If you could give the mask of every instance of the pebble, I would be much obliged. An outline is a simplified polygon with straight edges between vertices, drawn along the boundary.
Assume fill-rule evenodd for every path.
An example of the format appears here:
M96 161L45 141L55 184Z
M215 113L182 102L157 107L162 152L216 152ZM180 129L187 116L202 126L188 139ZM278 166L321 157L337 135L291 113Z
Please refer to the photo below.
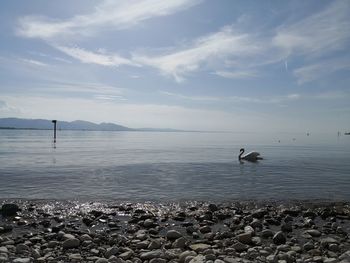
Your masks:
M35 203L35 210L23 203L13 218L7 219L0 216L0 262L58 262L56 263L73 262L103 263L107 262L130 263L141 263L146 261L150 263L200 262L211 263L249 263L253 262L284 263L319 263L350 262L349 221L349 204L343 203L340 207L339 218L330 205L328 210L317 207L308 209L293 207L289 210L284 208L284 204L263 206L260 210L258 203L252 203L254 210L242 202L233 205L196 203L189 205L156 207L151 204L125 204L103 209L104 203L89 211L85 211L92 203L81 207L76 203L66 210L58 210L59 202L46 206ZM83 222L84 218L90 218L90 228ZM26 221L26 227L17 223Z
M179 232L175 230L171 230L167 232L166 235L167 239L174 240L179 238L182 237L182 234Z
M277 245L284 244L286 242L286 238L282 231L280 231L276 233L273 237L273 242Z
M68 249L75 248L79 247L80 243L79 239L73 238L71 238L66 240L62 243L62 247L65 249Z

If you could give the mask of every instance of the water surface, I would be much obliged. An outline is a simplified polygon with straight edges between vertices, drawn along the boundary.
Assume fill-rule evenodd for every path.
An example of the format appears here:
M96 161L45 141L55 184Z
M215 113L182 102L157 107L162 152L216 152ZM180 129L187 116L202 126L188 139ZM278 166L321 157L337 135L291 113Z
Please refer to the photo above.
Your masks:
M0 198L81 199L96 200L100 199L173 201L180 200L202 200L263 199L317 199L350 200L350 136L339 136L332 134L280 134L236 133L122 132L59 131L56 148L53 147L51 131L28 130L0 130ZM260 152L265 159L257 163L239 162L237 156L241 147Z

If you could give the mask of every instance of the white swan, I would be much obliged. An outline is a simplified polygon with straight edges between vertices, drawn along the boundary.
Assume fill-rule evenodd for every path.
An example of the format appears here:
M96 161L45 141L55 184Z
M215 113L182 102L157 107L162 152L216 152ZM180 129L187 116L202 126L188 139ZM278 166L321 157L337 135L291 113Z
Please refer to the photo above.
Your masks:
M240 153L238 159L240 160L244 160L248 161L255 162L258 160L262 160L264 158L260 157L260 153L256 152L250 152L244 155L243 154L245 150L243 149L245 148L241 148L240 151Z

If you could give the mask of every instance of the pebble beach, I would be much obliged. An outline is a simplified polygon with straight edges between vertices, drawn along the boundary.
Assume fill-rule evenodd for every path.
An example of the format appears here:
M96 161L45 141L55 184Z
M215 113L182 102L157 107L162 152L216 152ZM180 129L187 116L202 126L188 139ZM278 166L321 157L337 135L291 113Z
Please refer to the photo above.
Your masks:
M173 262L196 263L202 262L213 263L263 262L274 263L308 262L341 263L350 262L350 207L348 202L303 202L299 201L283 202L238 201L223 203L199 202L167 203L119 203L110 201L98 202L31 200L2 200L0 222L0 262L28 263L33 262L89 262L94 263L117 262L143 262L158 263Z

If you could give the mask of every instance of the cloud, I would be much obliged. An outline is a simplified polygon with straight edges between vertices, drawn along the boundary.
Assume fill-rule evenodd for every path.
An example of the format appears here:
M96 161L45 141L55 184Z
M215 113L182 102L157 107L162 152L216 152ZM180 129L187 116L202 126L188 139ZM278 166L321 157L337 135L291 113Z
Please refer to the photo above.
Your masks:
M325 60L312 64L301 67L293 71L298 81L298 84L302 84L313 81L321 79L335 72L342 70L350 70L350 61L349 59L345 57L346 58L340 58Z
M237 60L245 57L249 57L261 52L264 48L263 45L259 45L252 37L246 34L242 34L235 32L234 27L226 26L220 31L197 39L186 47L174 52L166 54L153 56L134 54L133 59L138 62L159 69L163 74L173 76L177 82L183 81L186 75L199 69L206 66L210 68L214 68L228 58Z
M339 1L332 1L330 5L322 11L312 15L292 24L279 27L276 35L273 39L273 43L277 46L286 50L287 55L295 53L310 56L322 56L329 52L346 49L350 39L350 19L349 15L350 11L350 1L337 0Z
M130 60L122 57L116 54L110 54L96 53L77 47L76 47L55 46L57 49L63 52L67 55L76 59L83 63L92 64L96 64L104 66L116 66L125 65L138 66L137 64Z
M234 102L235 103L257 103L278 104L282 102L298 100L302 97L300 94L290 94L279 96L254 97L234 96L217 97L213 96L192 96L175 93L163 91L161 91L162 94L176 98L184 100L188 100L202 102L230 103Z
M219 97L207 96L191 96L175 93L163 91L160 91L160 93L165 95L181 99L196 101L211 102L217 102L222 100L223 99Z
M36 66L45 67L43 66L47 66L49 65L40 61L31 59L19 58L19 61L23 62L27 64L30 64Z
M216 71L215 74L222 77L232 79L240 79L253 78L258 76L258 74L254 71L247 70L247 71L238 70L236 71Z
M78 15L66 20L56 20L41 16L27 16L19 19L19 25L17 29L17 34L23 37L34 38L39 38L47 40L52 40L57 38L61 38L65 36L88 35L93 35L98 32L98 29L102 27L110 27L116 29L124 29L138 24L143 21L156 17L170 15L174 13L191 7L201 2L197 0L169 0L165 1L161 0L121 0L117 1L113 0L106 0L97 6L91 14Z

